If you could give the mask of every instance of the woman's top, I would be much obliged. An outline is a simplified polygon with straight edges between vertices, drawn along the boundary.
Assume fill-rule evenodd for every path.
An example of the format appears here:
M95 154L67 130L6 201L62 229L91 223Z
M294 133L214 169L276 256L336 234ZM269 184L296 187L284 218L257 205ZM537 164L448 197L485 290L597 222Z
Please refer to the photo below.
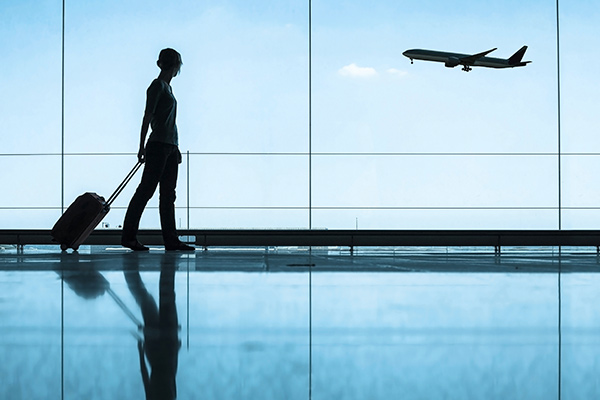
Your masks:
M168 83L160 79L155 79L151 84L147 90L146 113L150 113L152 117L150 121L151 129L151 133L148 142L158 142L170 144L178 146L178 133L176 123L177 102L172 92L171 87Z

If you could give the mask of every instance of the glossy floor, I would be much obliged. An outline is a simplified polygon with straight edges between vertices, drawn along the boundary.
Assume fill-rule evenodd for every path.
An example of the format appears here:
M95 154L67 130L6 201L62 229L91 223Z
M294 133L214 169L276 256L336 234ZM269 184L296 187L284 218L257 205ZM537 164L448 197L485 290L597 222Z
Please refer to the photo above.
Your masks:
M563 255L525 253L496 256L483 254L399 254L340 255L321 250L213 251L183 254L154 251L141 255L120 250L93 250L79 254L27 249L21 253L8 249L0 252L0 370L2 399L144 399L149 392L157 398L201 399L585 399L600 398L600 261L594 254Z

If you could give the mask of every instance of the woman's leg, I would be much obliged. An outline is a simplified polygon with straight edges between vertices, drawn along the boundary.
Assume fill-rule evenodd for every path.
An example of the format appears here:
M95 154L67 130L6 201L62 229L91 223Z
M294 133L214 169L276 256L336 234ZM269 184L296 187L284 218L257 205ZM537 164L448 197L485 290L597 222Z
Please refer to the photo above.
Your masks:
M159 205L160 217L163 239L166 246L178 245L179 241L176 230L175 211L176 187L178 175L179 153L177 147L174 146L171 152L165 162L164 170L160 179L159 200Z
M141 181L129 204L126 214L123 226L122 243L135 241L139 227L139 223L143 212L148 202L155 192L159 182L163 174L168 157L168 148L159 143L149 143L146 147L146 159L143 173Z

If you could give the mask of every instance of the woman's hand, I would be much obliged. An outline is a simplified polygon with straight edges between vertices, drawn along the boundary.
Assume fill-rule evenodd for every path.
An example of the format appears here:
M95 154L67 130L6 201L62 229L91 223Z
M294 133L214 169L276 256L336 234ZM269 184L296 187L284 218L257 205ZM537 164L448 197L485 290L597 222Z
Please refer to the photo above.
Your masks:
M145 162L146 154L145 148L141 147L139 150L137 157L138 157L139 162L143 164Z

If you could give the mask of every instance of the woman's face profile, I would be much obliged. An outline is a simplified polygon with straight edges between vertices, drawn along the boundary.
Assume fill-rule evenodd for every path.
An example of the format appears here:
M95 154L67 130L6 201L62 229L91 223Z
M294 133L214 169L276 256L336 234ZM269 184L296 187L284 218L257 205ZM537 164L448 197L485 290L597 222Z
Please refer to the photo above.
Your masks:
M179 63L174 67L173 68L173 74L172 76L174 77L178 75L180 71L181 67L181 65L183 64Z

